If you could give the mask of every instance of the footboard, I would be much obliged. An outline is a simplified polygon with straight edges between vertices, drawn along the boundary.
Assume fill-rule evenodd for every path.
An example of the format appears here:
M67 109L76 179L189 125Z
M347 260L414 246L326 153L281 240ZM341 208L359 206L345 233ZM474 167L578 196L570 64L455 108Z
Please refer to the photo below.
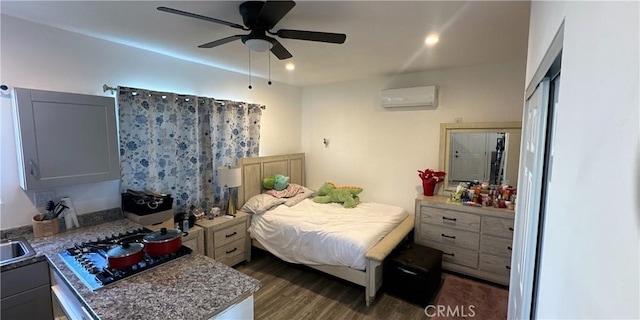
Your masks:
M366 283L365 298L366 304L368 307L374 299L377 292L382 285L382 264L384 260L397 246L414 228L414 214L408 214L410 215L366 253L367 264L366 271Z

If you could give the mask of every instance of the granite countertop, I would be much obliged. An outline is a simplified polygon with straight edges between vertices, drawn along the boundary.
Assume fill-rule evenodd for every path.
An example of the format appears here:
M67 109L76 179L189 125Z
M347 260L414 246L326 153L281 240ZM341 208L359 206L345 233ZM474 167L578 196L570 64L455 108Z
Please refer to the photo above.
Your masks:
M51 264L89 308L94 315L103 320L112 319L157 319L162 318L185 319L207 319L242 301L260 288L259 281L210 258L196 253L159 266L132 277L127 278L95 291L91 291L66 265L57 253L76 244L117 233L130 231L141 226L128 219L122 219L97 225L75 229L49 237L41 238L25 237L36 251L36 256L2 267L2 271L43 260L48 259Z

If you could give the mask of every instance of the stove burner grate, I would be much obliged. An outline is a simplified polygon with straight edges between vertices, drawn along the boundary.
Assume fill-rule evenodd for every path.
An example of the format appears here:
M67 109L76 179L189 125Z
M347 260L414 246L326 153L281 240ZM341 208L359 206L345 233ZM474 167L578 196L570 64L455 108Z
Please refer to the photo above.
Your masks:
M117 269L108 267L108 261L106 253L111 247L118 245L124 242L141 242L145 234L152 231L143 227L126 233L122 233L94 241L86 242L74 245L74 247L63 250L59 254L67 266L93 291L123 279L133 276L151 269L163 264L183 257L192 253L191 249L183 245L174 253L162 256L152 257L145 253L143 259L135 265L125 268L121 268Z

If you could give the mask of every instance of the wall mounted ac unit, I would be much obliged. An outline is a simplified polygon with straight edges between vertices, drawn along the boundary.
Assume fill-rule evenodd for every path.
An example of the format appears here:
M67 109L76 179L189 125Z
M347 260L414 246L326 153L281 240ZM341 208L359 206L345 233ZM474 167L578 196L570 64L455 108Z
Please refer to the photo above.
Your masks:
M438 103L437 94L437 86L424 86L422 87L417 87L393 89L384 89L380 91L380 100L382 107L387 108L421 107L437 107Z

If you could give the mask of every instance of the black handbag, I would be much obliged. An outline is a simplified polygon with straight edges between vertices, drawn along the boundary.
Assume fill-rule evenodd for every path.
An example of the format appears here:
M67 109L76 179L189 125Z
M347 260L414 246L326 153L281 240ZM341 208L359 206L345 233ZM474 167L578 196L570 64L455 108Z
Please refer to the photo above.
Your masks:
M146 215L168 210L172 209L173 199L170 194L161 194L153 192L135 191L136 190L127 189L127 191L121 194L122 200L122 211L129 212L138 215Z

